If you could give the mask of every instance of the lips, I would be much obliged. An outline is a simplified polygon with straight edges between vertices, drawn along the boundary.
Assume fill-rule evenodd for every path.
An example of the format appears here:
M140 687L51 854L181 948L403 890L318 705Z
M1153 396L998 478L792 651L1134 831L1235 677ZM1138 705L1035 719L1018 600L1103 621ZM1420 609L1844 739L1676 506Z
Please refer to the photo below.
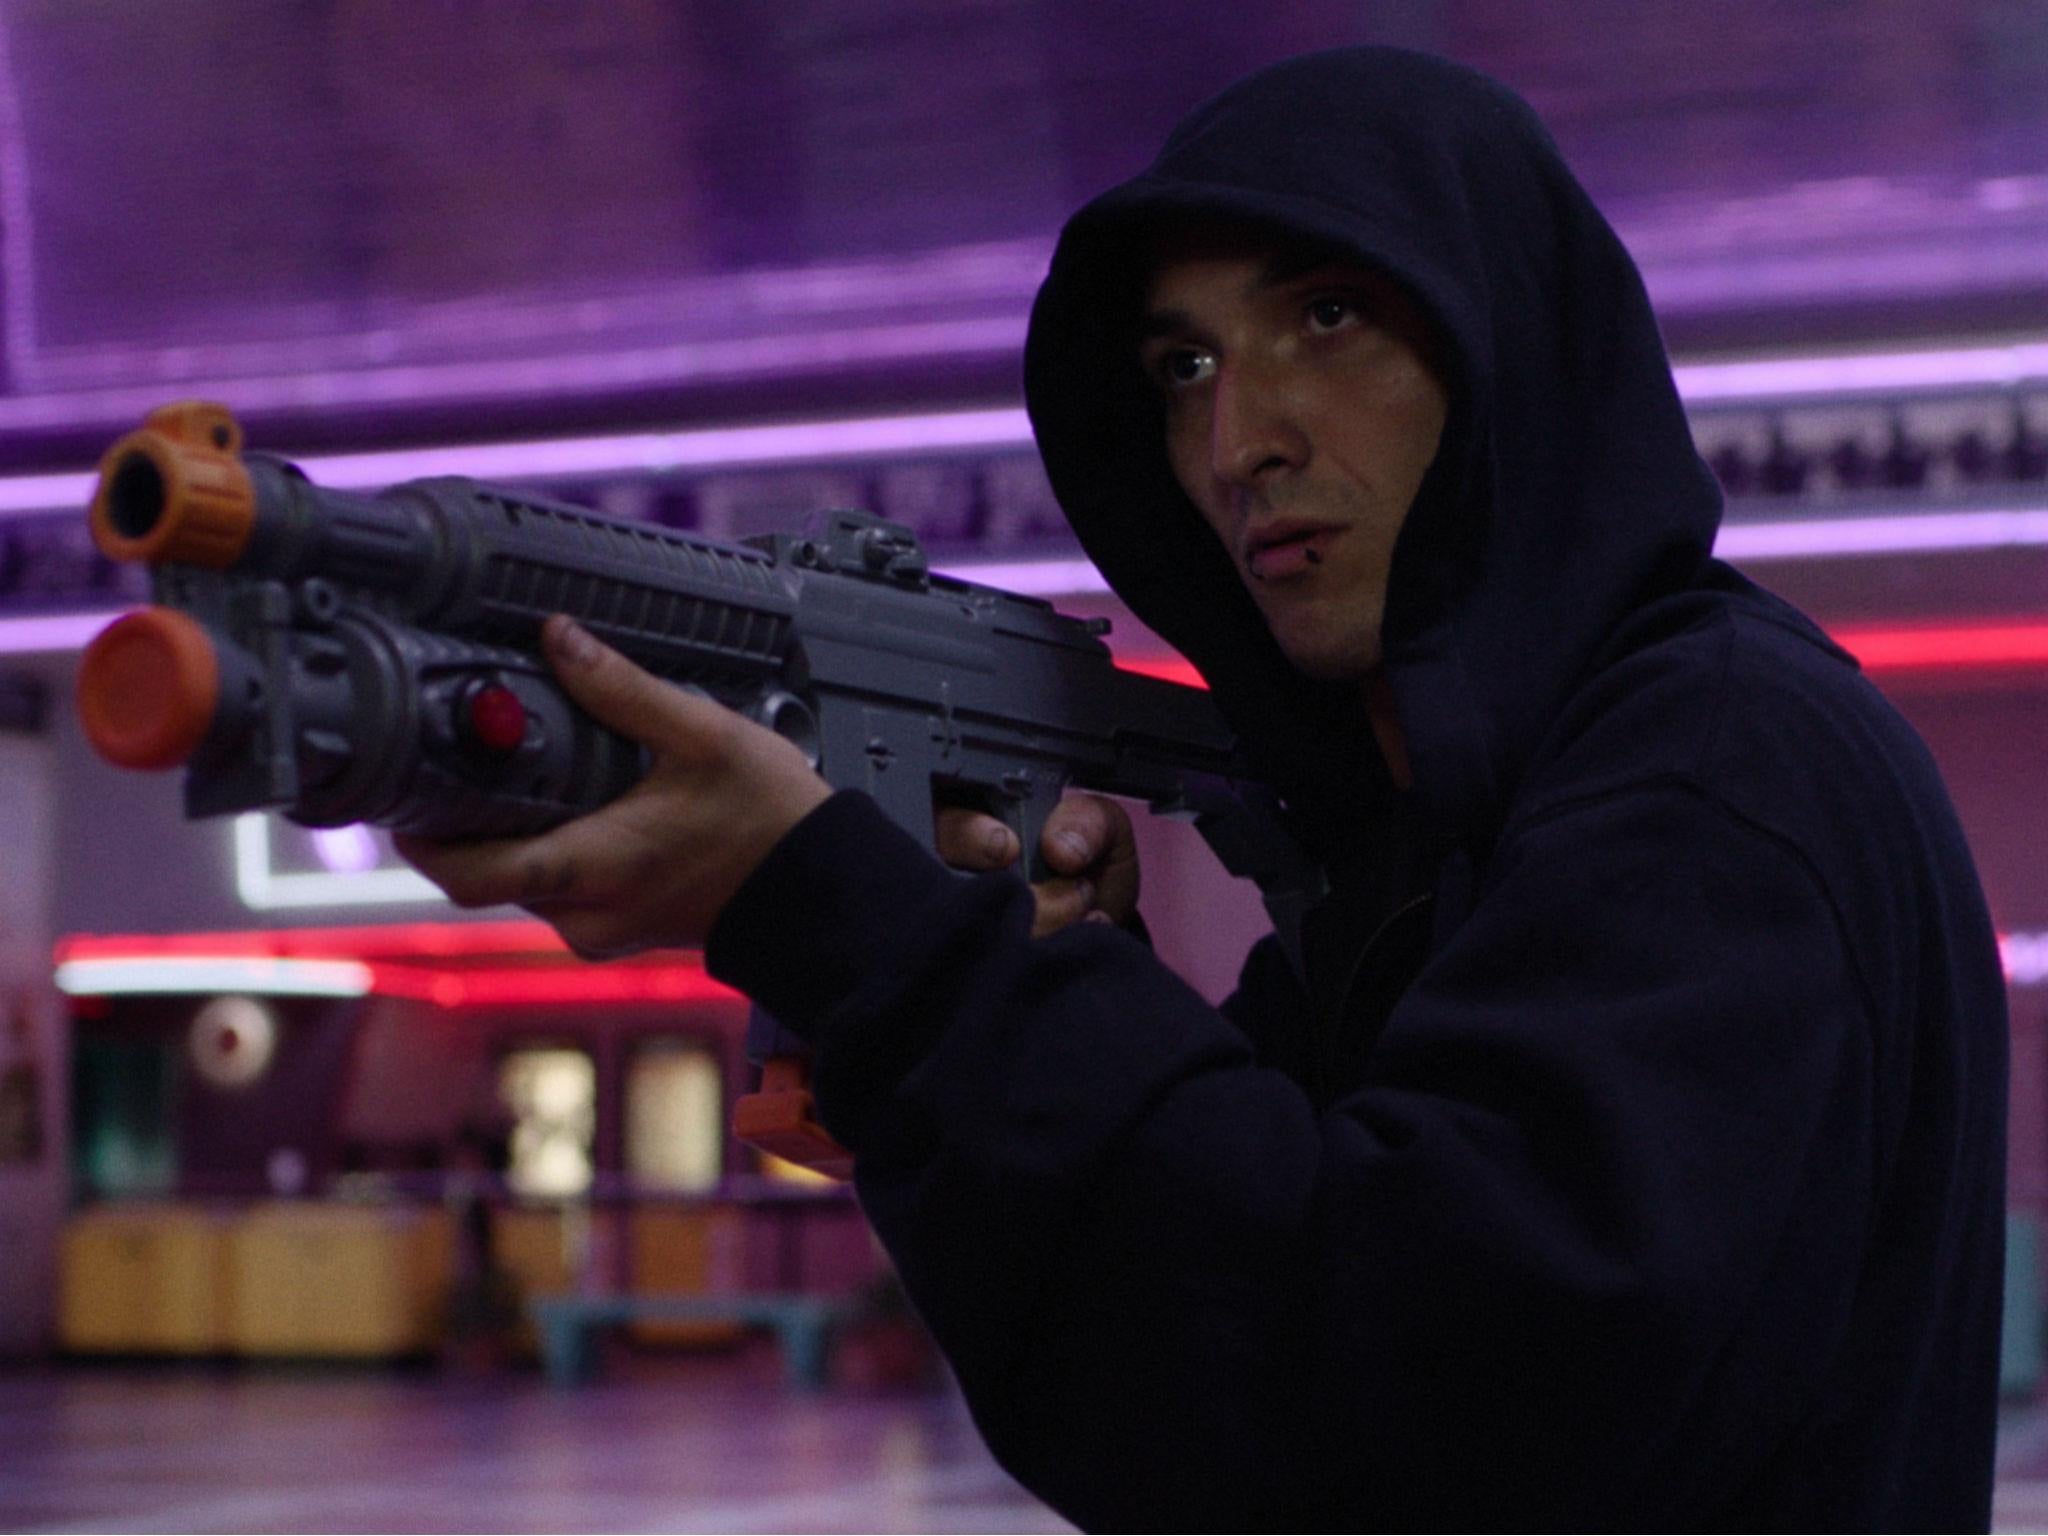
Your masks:
M1330 543L1342 532L1337 526L1284 521L1262 528L1247 538L1245 564L1247 571L1256 580L1267 581L1300 574L1320 564Z

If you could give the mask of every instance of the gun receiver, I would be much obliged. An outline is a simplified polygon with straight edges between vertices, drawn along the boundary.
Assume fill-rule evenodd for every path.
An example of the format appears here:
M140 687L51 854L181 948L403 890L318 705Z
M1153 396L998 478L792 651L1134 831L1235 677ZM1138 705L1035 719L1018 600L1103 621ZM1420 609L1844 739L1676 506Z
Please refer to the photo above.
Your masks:
M652 673L715 698L795 742L833 787L863 790L929 848L935 801L980 805L1010 823L1036 877L1041 823L1069 786L1127 797L1196 821L1231 872L1257 879L1284 937L1292 937L1322 881L1283 831L1274 798L1248 774L1231 731L1202 691L1118 670L1101 638L1107 623L1061 616L1046 602L934 574L910 529L855 510L824 513L820 531L730 542L618 518L461 478L423 479L364 496L317 488L288 461L242 451L242 431L224 407L192 402L162 408L105 454L91 511L94 539L109 557L149 564L155 605L116 620L82 657L77 700L88 738L108 761L142 770L185 766L185 811L195 819L270 806L311 827L365 822L441 839L530 834L601 806L633 786L647 766L637 745L595 724L556 685L538 650L541 622L563 611ZM799 1069L783 1062L735 1116L743 1136L786 1158L843 1172L848 1158L815 1122ZM757 1011L748 1050L762 1062L790 1055L794 1042Z

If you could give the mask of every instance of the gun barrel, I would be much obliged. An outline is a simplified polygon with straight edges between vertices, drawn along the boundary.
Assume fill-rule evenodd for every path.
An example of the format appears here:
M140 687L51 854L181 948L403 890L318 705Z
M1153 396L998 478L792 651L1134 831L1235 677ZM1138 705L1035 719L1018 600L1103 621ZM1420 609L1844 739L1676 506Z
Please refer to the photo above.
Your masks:
M239 457L242 431L225 408L200 402L184 402L151 412L143 428L118 440L101 460L99 484L91 507L91 527L97 546L111 559L155 564L178 563L225 570L240 561L257 523L257 498L251 478Z
M251 578L376 592L404 621L445 635L526 647L549 612L567 612L659 675L753 683L780 670L788 656L797 604L791 584L772 554L681 531L617 518L466 479L415 480L366 496L317 487L288 462L241 453L242 431L224 407L188 401L153 412L142 429L119 440L104 457L91 517L95 541L110 558L152 565L199 567Z

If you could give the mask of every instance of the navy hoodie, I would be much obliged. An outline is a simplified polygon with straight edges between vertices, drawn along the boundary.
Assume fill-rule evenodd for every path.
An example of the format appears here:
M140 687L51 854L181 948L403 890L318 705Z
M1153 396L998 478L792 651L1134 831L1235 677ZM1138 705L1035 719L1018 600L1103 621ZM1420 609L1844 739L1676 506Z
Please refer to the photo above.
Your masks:
M1127 1529L1469 1527L1983 1528L1989 1516L2003 1229L2006 1022L1995 942L1964 840L1924 745L1813 624L1710 557L1720 496L1695 452L1637 271L1526 105L1473 72L1411 53L1361 48L1302 58L1255 75L1190 115L1149 170L1070 221L1032 317L1026 391L1051 480L1087 551L1133 610L1196 663L1337 885L1310 929L1306 977L1267 939L1221 1010L1206 1005L1127 933L1087 924L1033 941L1030 897L1012 877L952 875L857 794L829 800L775 850L720 917L709 964L815 1043L820 1113L857 1157L858 1192L1001 1462L1076 1523ZM1162 224L1225 220L1342 248L1400 281L1437 328L1452 405L1442 445L1397 544L1382 639L1416 784L1395 792L1356 699L1288 668L1223 551L1171 480L1135 340L1145 254Z

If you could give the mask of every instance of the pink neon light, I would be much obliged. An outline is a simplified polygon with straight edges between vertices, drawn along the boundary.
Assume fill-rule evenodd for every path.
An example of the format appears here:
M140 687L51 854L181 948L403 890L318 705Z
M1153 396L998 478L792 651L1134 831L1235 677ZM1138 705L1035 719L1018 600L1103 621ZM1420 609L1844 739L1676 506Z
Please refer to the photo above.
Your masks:
M1875 629L1847 629L1834 632L1832 637L1871 673L2021 668L2048 665L2048 623L2009 624Z
M1118 656L1115 663L1120 670L1160 679L1206 691L1209 687L1192 663L1176 656Z
M663 1002L741 1002L740 994L716 981L695 964L663 964L449 970L386 964L372 965L373 994L412 998L449 1008L474 1007L598 1005Z
M2048 932L2004 933L1997 936L2004 973L2008 983L2017 986L2036 986L2048 982Z
M2048 622L2015 623L1950 626L1845 628L1830 636L1872 673L2048 667ZM1173 655L1118 656L1120 669L1199 688L1208 686L1190 663Z
M421 1000L445 1007L564 1006L667 1002L737 1001L740 995L706 974L698 957L673 952L597 965L573 959L554 930L538 922L510 921L469 924L411 924L217 933L66 937L55 946L55 963L91 960L310 958L358 960L369 964L372 994ZM465 966L443 962L532 955L535 964Z
M567 955L566 946L554 929L539 921L515 919L472 923L409 923L177 933L160 935L70 935L58 941L55 960L132 959L201 955L278 958L346 958L372 962L543 954Z
M55 964L86 960L306 958L359 960L370 965L372 994L416 999L447 1007L734 1001L739 995L707 975L698 956L672 952L597 964L575 960L553 928L534 920L510 920L473 923L412 923L150 935L71 935L55 945ZM535 964L466 966L444 962L534 957Z

